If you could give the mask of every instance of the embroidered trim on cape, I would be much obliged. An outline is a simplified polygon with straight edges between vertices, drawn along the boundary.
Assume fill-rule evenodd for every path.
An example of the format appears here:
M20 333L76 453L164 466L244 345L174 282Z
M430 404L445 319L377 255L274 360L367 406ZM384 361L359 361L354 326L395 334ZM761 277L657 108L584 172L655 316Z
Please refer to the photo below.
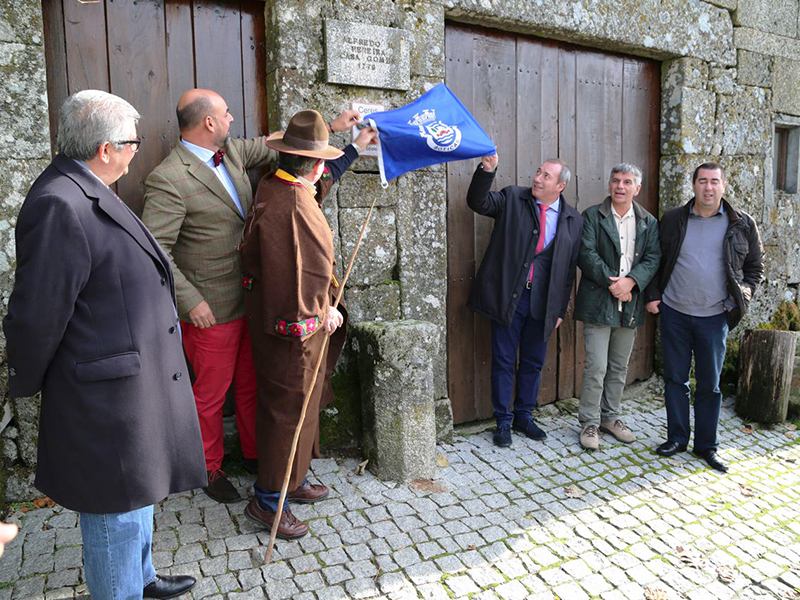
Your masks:
M280 318L276 319L275 331L279 334L288 337L301 337L314 332L318 329L320 321L319 317L314 317L296 322L291 322Z

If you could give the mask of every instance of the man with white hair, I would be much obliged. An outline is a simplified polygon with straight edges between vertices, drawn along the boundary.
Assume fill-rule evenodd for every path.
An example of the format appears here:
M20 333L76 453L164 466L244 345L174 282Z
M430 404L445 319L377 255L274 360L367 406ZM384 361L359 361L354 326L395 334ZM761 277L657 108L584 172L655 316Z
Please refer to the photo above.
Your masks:
M599 446L599 430L608 433L623 443L634 442L635 436L621 419L620 404L637 327L644 323L644 304L640 296L657 272L661 258L657 220L633 199L641 192L642 172L636 165L622 163L612 168L609 180L609 195L601 204L589 207L583 212L583 232L578 262L582 275L576 299L574 319L584 322L585 363L579 409L580 443L584 449L596 450Z
M88 90L69 96L59 111L58 155L33 184L20 211L16 228L17 266L15 284L3 324L7 342L10 395L23 398L42 392L35 486L64 507L80 512L85 577L92 599L171 598L187 592L196 582L191 576L157 576L151 561L153 505L171 494L203 486L205 482L202 442L181 342L170 261L142 223L108 186L125 174L141 142L135 129L140 114L125 100L102 91Z

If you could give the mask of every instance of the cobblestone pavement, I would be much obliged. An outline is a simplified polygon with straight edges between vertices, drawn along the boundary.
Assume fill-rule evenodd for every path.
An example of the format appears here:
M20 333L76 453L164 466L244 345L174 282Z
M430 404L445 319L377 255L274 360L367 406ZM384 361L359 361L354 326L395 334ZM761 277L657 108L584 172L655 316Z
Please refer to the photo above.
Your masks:
M690 453L663 460L651 451L665 436L665 417L657 379L627 390L628 422L640 439L627 446L603 435L598 453L580 452L576 416L563 412L575 406L567 402L559 409L545 407L538 419L550 435L543 444L515 435L512 449L495 449L489 430L457 434L454 443L440 447L438 478L410 486L381 482L369 474L356 475L357 460L316 460L313 465L313 476L332 488L332 500L295 509L298 516L309 521L311 533L300 541L277 543L273 565L260 566L268 536L243 517L244 502L226 506L214 503L201 492L173 495L156 508L153 558L159 572L197 576L193 598L295 598L299 600L351 598L499 599L656 599L800 598L800 447L792 424L748 431L729 406L723 409L720 432L721 454L732 466L728 475L716 474ZM22 524L22 531L0 562L0 598L70 598L87 594L82 578L80 536L75 513L57 508L16 512L10 516ZM251 495L252 477L238 479L243 495Z

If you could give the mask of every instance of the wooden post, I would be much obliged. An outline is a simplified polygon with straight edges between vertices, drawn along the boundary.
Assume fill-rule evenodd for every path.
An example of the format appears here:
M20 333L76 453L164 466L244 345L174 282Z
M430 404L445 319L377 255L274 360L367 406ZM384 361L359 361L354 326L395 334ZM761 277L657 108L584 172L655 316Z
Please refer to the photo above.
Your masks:
M797 338L795 332L771 330L747 330L742 339L739 358L739 377L735 407L737 414L745 419L763 423L778 423L786 420Z

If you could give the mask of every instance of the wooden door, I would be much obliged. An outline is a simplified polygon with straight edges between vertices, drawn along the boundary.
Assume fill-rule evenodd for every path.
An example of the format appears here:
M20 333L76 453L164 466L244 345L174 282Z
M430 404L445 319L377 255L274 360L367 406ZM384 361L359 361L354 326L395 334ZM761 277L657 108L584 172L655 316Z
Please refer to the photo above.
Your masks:
M563 195L568 203L580 210L601 202L608 194L607 182L611 167L623 161L637 164L644 172L643 188L637 200L648 210L657 215L659 120L659 65L654 61L590 50L576 46L476 28L448 25L446 31L446 83L485 128L498 147L499 163L495 189L511 185L529 186L538 167L548 157L560 157L570 165L573 176ZM466 205L466 192L478 160L448 163L447 195L448 281L447 315L448 387L456 423L492 417L490 375L490 324L466 308L467 298L492 230L493 220L474 214ZM571 319L572 303L563 324L549 341L538 403L543 404L579 394L582 379L583 357L582 326ZM654 324L649 316L646 325L639 329L629 371L629 381L651 375L654 351Z
M47 76L52 139L56 138L58 109L66 96L83 89L101 89L127 99L142 115L137 131L144 142L131 164L129 173L117 182L117 193L137 214L141 214L145 178L179 140L175 109L179 97L185 90L195 87L209 88L223 95L234 118L230 131L233 137L253 137L267 131L265 31L264 0L103 0L93 3L81 3L76 0L43 0Z

